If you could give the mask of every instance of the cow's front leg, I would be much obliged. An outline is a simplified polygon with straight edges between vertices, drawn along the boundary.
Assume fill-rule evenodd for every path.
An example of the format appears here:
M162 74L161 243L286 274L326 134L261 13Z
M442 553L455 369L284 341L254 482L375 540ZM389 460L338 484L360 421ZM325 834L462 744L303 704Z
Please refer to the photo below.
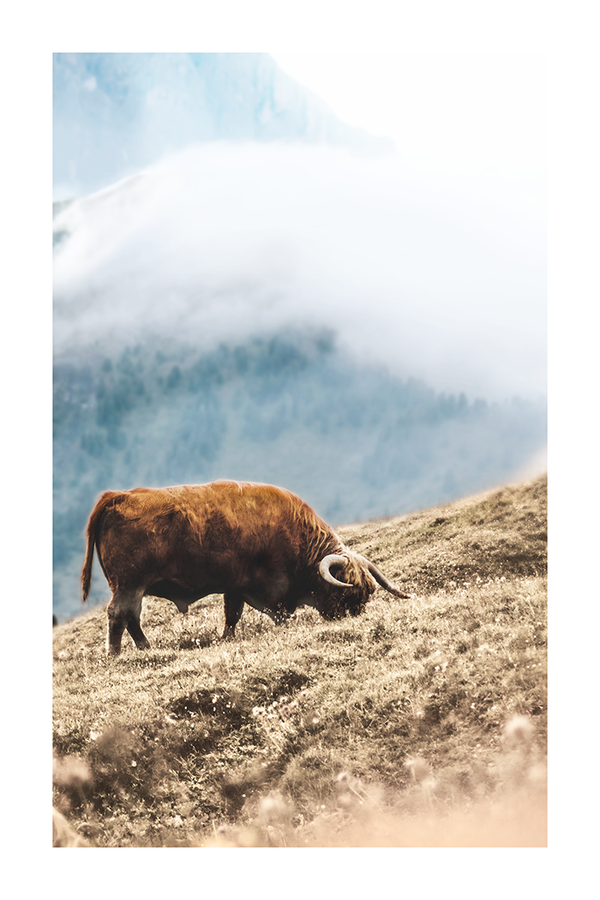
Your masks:
M222 640L233 640L235 637L235 627L242 615L244 604L244 598L242 593L238 592L227 592L224 596L225 628L222 636Z

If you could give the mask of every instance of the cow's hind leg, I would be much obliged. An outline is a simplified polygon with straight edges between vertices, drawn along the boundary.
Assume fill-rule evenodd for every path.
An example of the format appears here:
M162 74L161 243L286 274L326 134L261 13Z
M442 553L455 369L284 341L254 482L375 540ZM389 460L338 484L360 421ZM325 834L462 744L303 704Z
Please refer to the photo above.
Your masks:
M242 593L234 591L232 592L227 592L224 596L225 628L222 637L223 640L232 640L235 636L235 627L242 615L244 604L244 597Z
M121 642L123 633L126 627L138 648L139 649L148 649L151 645L141 630L140 615L142 606L143 590L117 591L116 590L107 608L108 616L107 648L109 655L119 655L121 648Z

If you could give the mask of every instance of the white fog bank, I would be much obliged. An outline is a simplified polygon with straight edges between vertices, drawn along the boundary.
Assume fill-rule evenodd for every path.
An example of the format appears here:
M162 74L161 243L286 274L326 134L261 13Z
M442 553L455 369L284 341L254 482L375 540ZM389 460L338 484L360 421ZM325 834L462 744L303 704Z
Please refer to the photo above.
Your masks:
M55 232L67 232L54 251L55 350L84 345L109 336L126 344L156 332L209 347L222 340L238 340L285 326L333 327L340 345L363 361L383 363L396 374L423 378L437 389L490 397L546 395L546 232L543 194L516 181L493 182L480 174L438 183L403 169L401 158L362 159L346 151L297 145L213 143L193 146L100 193L73 202L55 217Z

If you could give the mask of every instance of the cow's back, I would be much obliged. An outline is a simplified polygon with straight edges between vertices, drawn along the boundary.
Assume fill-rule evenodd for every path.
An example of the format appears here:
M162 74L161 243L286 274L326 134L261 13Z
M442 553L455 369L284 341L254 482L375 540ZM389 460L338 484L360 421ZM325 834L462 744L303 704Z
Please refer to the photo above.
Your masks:
M331 535L331 531L300 498L285 490L273 486L242 482L221 481L202 485L184 485L161 488L137 488L114 495L102 516L97 533L99 557L106 576L115 571L121 581L127 572L132 579L143 573L146 578L154 573L175 578L199 568L228 570L243 559L249 561L268 551L270 558L297 564L306 557L307 531L322 530L324 536Z
M165 497L169 498L178 514L186 518L192 532L202 536L206 546L211 545L216 549L228 545L241 547L277 542L284 542L295 545L295 552L299 551L307 526L312 527L311 520L320 521L305 503L289 491L273 486L247 482L218 481L207 485L184 486L165 489Z

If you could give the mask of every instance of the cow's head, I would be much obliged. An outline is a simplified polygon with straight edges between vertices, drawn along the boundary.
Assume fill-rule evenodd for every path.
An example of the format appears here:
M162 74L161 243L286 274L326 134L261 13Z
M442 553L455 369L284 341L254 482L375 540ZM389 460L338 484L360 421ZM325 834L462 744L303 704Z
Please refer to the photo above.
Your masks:
M323 592L319 609L324 618L332 619L347 615L356 616L363 612L369 599L376 589L378 583L395 596L404 598L408 596L387 580L374 564L361 555L348 551L342 554L329 554L319 563L319 574L327 585L327 591Z
M374 592L377 585L362 557L350 552L342 554L334 554L326 556L319 565L319 572L321 577L326 584L326 589L320 593L323 601L319 606L319 610L325 619L333 619L349 615L356 616L363 612L370 597Z

